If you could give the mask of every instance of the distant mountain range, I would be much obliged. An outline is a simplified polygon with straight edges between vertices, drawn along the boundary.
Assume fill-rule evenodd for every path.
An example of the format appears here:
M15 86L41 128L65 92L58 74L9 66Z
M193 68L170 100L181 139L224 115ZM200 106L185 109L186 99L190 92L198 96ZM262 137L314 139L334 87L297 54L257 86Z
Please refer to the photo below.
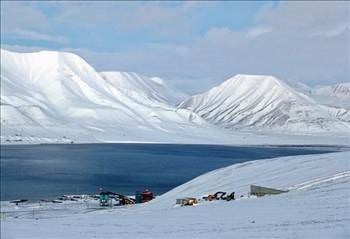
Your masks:
M345 103L349 101L349 83L344 84L300 92L275 77L269 76L260 76L238 75L204 93L190 97L169 85L163 80L157 77L147 77L135 73L121 72L98 72L83 59L75 54L62 52L46 51L31 53L18 53L1 50L1 142L9 142L20 139L30 142L67 142L71 140L82 142L146 141L157 142L180 142L191 137L193 143L204 138L213 139L229 138L232 132L223 128L296 133L303 132L309 133L330 132L336 134L340 132L350 132L350 125L349 109Z
M337 107L350 108L350 83L341 83L333 85L324 86L320 86L312 88L304 84L300 83L295 83L297 84L292 84L290 85L298 91L309 96L317 101L318 103L330 106Z
M191 97L180 104L180 108L191 110L210 122L227 127L256 129L267 128L273 130L279 130L295 132L335 131L342 132L349 129L349 110L322 105L309 96L297 91L282 81L272 76L246 75L236 75L218 86L213 88L206 92ZM341 95L345 90L339 92L335 92L336 96ZM333 96L334 91L330 90L330 92L327 96Z

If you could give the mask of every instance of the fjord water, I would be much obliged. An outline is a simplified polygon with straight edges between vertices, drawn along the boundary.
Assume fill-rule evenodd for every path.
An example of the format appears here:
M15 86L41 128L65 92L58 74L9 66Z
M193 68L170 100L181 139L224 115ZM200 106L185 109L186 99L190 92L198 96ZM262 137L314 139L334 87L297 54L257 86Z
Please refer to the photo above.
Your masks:
M163 193L193 178L211 170L237 163L253 160L284 156L330 152L330 149L326 149L307 147L241 147L210 145L183 145L161 144L84 144L76 145L1 145L1 200L24 199L32 200L53 198L66 194L92 194L97 193L100 187L113 191L129 195L134 195L135 191L149 188L157 194Z

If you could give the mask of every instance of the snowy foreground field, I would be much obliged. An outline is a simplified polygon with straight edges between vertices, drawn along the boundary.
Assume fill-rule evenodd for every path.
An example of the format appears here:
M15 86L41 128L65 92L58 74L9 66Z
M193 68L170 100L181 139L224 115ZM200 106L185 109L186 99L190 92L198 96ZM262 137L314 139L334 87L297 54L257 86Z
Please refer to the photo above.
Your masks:
M172 190L149 203L125 207L117 207L110 209L98 210L97 202L88 201L73 202L58 204L47 203L41 206L37 203L22 205L17 207L6 202L2 202L1 238L118 238L350 238L350 152L339 152L327 154L285 157L254 161L234 165L213 171L198 177ZM224 201L202 202L193 207L181 207L175 206L175 199L188 196L200 198L204 195L219 191L236 192L237 200L228 202ZM267 196L259 198L248 196L250 184L291 190L287 193L273 196Z

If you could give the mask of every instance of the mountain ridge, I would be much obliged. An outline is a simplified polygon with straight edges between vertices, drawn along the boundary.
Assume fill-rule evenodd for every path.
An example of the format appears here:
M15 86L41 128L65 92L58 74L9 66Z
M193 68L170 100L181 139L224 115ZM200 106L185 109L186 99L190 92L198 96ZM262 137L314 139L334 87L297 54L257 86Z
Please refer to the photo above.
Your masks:
M242 75L241 74L230 78L221 84L201 94L194 95L180 104L179 108L189 109L211 122L215 124L221 124L226 127L239 128L245 127L252 128L261 128L297 131L309 130L324 131L341 131L344 129L348 130L348 125L330 116L326 110L313 99L295 90L284 82L272 76L256 75Z
M103 141L139 141L214 142L228 142L234 132L224 129L231 126L226 121L235 120L240 123L240 129L250 129L251 125L243 123L254 117L263 119L257 128L262 130L272 121L279 121L289 115L282 112L291 106L279 107L281 99L287 99L291 98L295 101L306 101L314 107L313 111L320 111L334 118L328 118L330 125L335 122L336 127L342 128L341 121L331 121L336 117L348 117L348 111L336 110L319 105L310 98L294 90L285 83L272 76L267 77L264 82L259 82L259 76L251 77L249 85L241 79L238 83L234 80L224 82L216 88L221 94L209 94L205 101L213 101L215 105L203 105L203 109L207 115L190 107L184 107L184 101L176 106L177 102L184 98L185 94L170 86L164 80L157 77L149 77L130 72L98 72L82 58L72 53L45 51L30 53L15 53L1 49L1 127L2 131L1 142L17 137L13 135L26 135L29 141L34 137L43 139L56 138L71 139L90 142ZM254 112L255 116L249 115L245 112L233 115L234 107L244 106L251 109L264 104L275 109L277 113L282 110L281 114L264 116L263 110ZM266 97L259 98L249 97L257 94L264 95L270 92ZM304 130L310 133L318 132L310 126ZM243 102L239 105L235 105L234 99ZM340 130L327 129L323 132L331 132ZM245 78L245 75L239 75L234 79ZM232 94L237 87L239 94ZM219 122L212 121L217 117ZM285 128L275 127L280 130Z

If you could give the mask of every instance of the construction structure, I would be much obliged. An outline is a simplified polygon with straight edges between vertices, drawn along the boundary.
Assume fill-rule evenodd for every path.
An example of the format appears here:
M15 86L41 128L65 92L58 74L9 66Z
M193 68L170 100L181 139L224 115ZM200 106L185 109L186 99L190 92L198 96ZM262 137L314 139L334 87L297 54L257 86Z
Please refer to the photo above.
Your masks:
M235 200L235 192L233 192L230 194L228 196L226 192L219 191L214 194L210 194L207 196L205 196L201 199L204 199L206 201L221 200L225 200L228 201Z
M282 190L271 188L265 187L254 185L250 185L250 195L254 195L259 197L267 195L275 195L288 192L288 190Z
M197 199L196 198L192 198L188 197L189 198L176 199L176 203L177 205L186 206L192 206L198 203Z
M116 193L109 191L102 191L100 194L99 201L100 199L100 206L112 206L112 199L113 199L118 202L120 203L116 205L126 205L135 204L135 200L124 195L117 193Z
M101 206L112 206L112 198L111 200L110 196L108 192L101 192L100 195L99 199L100 205Z

